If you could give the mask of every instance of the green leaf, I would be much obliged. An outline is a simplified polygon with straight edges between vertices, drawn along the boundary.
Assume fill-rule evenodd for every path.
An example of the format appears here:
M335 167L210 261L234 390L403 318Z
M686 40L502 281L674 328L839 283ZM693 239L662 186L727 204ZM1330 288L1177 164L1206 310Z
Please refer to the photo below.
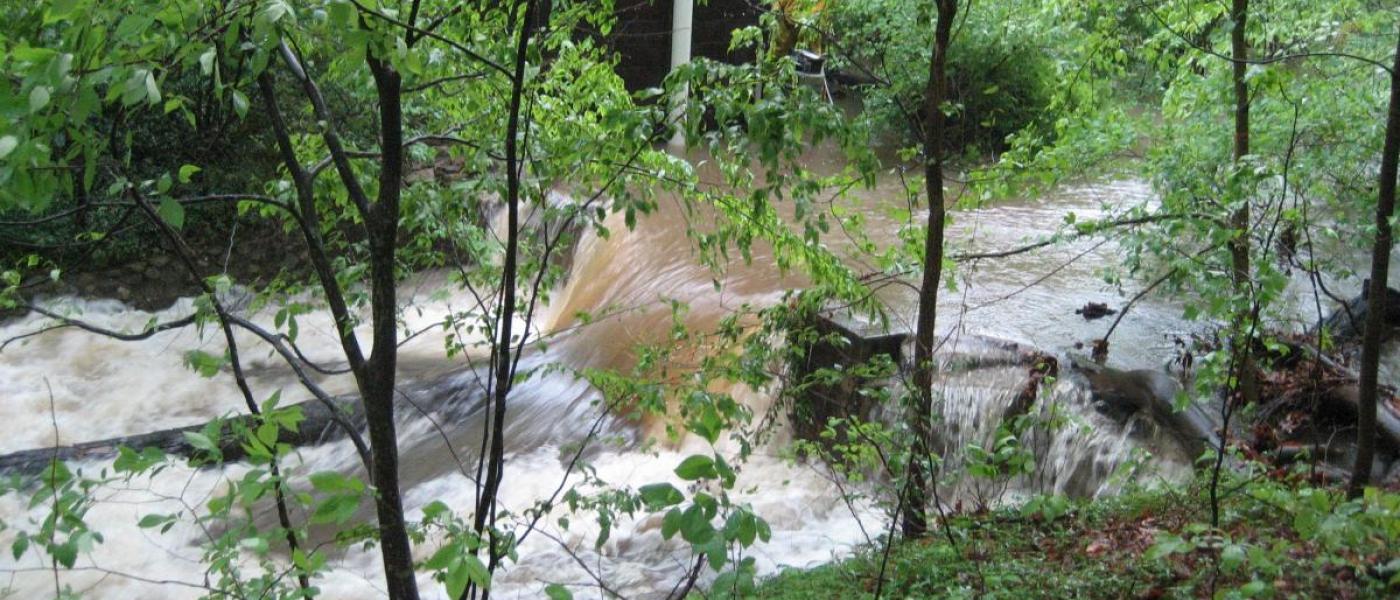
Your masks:
M649 509L654 510L678 504L684 499L683 494L670 483L658 483L642 486L639 490L640 496Z
M744 511L738 523L737 534L737 540L745 547L751 546L755 541L757 534L757 530L756 517L751 513Z
M50 90L48 86L36 86L31 91L29 95L29 109L30 113L35 113L43 109L50 102Z
M289 18L295 24L295 14L291 7L285 2L279 0L270 3L265 9L263 14L268 23L274 24L279 22L284 18Z
M683 460L681 464L675 469L675 473L682 479L690 481L691 480L714 478L717 476L714 460L710 457L701 455L693 455Z
M572 600L574 595L565 587L559 584L549 584L544 590L547 597L551 600Z
M464 594L466 588L469 581L469 575L463 560L456 560L448 570L445 576L445 582L447 589L449 598L461 598Z
M715 529L706 516L703 509L698 505L693 505L682 514L680 532L683 539L692 544L702 544L709 541L715 535Z
M217 375L224 362L222 358L200 350L192 350L185 353L184 359L186 366L194 370L202 377L209 378Z
M448 568L462 552L461 545L455 543L442 546L423 564L423 568L430 571L439 571Z
M159 526L174 519L171 515L150 514L142 518L139 522L137 527L144 528L151 528Z
M116 29L116 37L129 40L134 37L140 34L153 23L155 17L145 14L132 14L123 18Z
M275 422L264 422L257 428L255 433L257 440L267 447L272 448L276 445L279 429Z
M199 56L199 62L202 73L207 76L213 74L214 64L216 56L215 49L211 47Z
M266 539L259 537L249 537L240 541L240 546L259 555L265 555L269 550L269 545Z
M71 14L78 4L78 0L52 0L50 15L57 17L63 17Z
M669 540L680 530L683 519L683 513L677 508L672 508L663 518L661 533L664 539Z
M447 571L445 583L448 589L449 597L454 598L461 597L469 581L484 590L490 590L490 575L486 567L476 555L468 553L460 553L458 558Z
M465 554L463 557L463 562L472 582L484 590L489 590L491 581L491 575L483 562L474 554Z
M178 172L178 180L182 183L189 183L192 176L202 170L200 167L193 165L186 164L186 165L181 166Z
M20 534L12 544L11 549L12 555L15 560L18 560L27 550L29 546L29 537L24 534Z
M159 217L173 228L178 230L182 228L185 220L185 211L183 206L179 202L172 198L168 197L162 197L156 211Z
M200 432L187 431L183 433L184 438L189 445L195 449L213 452L219 452L218 447L210 437Z
M723 539L716 537L704 544L702 548L697 548L697 551L705 555L711 568L717 572L721 570L727 561L726 547Z
M260 406L262 412L267 413L274 413L274 415L269 415L269 417L274 416L277 411L278 404L280 401L280 396L281 390L279 389L271 394L268 399L263 402Z
M353 24L354 8L349 2L342 0L337 0L328 4L328 11L331 23L338 26L345 27Z
M1221 553L1221 566L1228 572L1236 570L1244 561L1246 557L1245 547L1239 544L1232 543L1225 546Z
M153 104L158 104L161 100L161 94L152 71L147 71L145 77L144 83L146 91L146 95L148 103Z
M249 107L249 101L246 95L237 90L233 90L231 95L232 97L232 103L236 114L241 118L246 117Z
M737 478L737 474L721 456L718 459L715 464L716 471L724 488L727 489L732 488Z
M360 495L336 495L328 498L316 507L312 516L312 523L330 523L343 524L351 518L357 510L360 503Z
M431 521L443 516L451 513L451 509L444 503L440 500L434 500L424 507L422 510L424 517L424 521Z
M55 545L51 547L50 552L56 561L57 561L65 567L71 569L76 562L77 554L77 545L71 540L62 544Z
M9 155L18 145L19 141L17 137L12 135L7 135L5 136L0 136L0 159L3 159Z
M309 478L315 490L330 493L352 492L357 494L363 490L363 485L359 480L351 478L334 471L323 471L312 474Z
M25 47L18 47L11 50L11 55L17 62L33 64L42 62L57 54L57 51L47 48Z
M754 518L757 531L757 538L765 543L771 540L771 526L763 519L755 516Z

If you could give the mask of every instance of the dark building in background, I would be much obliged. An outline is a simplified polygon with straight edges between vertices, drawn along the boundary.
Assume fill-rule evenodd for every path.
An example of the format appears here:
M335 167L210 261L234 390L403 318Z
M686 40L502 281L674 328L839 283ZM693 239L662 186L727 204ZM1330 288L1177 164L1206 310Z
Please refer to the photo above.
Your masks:
M634 90L658 86L670 70L670 56L673 0L616 0L617 22L607 41L620 55L617 71L629 88ZM701 57L733 63L752 61L755 55L752 50L730 53L729 48L732 31L756 24L762 11L761 0L695 0L692 33L692 58Z

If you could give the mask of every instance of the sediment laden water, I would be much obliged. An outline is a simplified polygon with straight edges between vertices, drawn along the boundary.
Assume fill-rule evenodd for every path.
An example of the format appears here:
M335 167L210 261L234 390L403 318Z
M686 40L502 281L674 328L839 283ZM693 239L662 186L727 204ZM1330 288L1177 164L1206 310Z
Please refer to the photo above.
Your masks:
M63 328L18 342L0 354L0 386L6 425L0 452L85 441L190 424L241 411L244 404L228 375L202 380L181 363L186 350L223 351L217 331L173 330L139 342L119 342ZM540 334L559 332L544 351L529 355L521 370L554 363L573 368L625 368L639 342L655 342L671 321L668 299L689 303L688 323L703 328L742 303L769 304L802 281L776 272L771 256L759 250L752 264L731 266L717 295L710 272L696 263L675 203L666 203L629 232L617 218L606 240L586 231L576 251L570 278L535 321ZM189 517L250 467L232 463L217 469L169 468L155 477L101 487L85 520L106 538L72 570L59 573L61 583L94 598L179 598L200 596L205 577L199 545L207 535ZM1090 301L1121 305L1124 295L1103 281L1101 270L1119 259L1112 244L1087 241L959 268L956 289L941 296L939 325L951 337L944 355L983 352L973 340L980 334L1057 352L1101 336L1111 320L1086 322L1072 310ZM602 482L632 486L676 479L671 471L682 458L705 448L693 439L644 447L642 440L655 432L618 418L599 421L596 391L563 372L549 372L520 383L511 394L507 433L508 459L502 504L518 512L554 492L566 474L567 449L585 438L596 423L608 439L586 457ZM417 399L439 408L427 416L401 409L404 500L414 520L425 504L438 499L464 513L476 497L470 474L482 432L479 385L466 359L444 360L442 334L429 333L405 345L401 380ZM593 587L593 575L630 598L663 595L689 565L689 551L682 542L661 540L659 514L620 520L602 548L593 548L598 529L588 514L575 515L566 531L555 522L565 511L556 508L493 583L499 597L534 597L547 582ZM749 504L772 525L774 539L751 550L761 572L826 561L868 541L889 525L870 502L846 503L821 465L793 463L778 456L786 439L781 433L742 467L735 500ZM1036 474L1012 482L1008 495L1048 491L1085 495L1111 492L1118 484L1111 476L1140 446L1159 451L1152 476L1181 477L1183 457L1152 436L1142 436L1094 411L1083 391L1063 381L1035 411L1058 405L1071 425L1036 439L1040 463ZM1083 220L1103 215L1103 206L1124 207L1150 200L1147 185L1133 180L1071 186L1040 198L959 214L948 239L956 246L987 250L1011 247L1053 232L1071 210ZM953 373L938 380L942 435L952 448L988 443L1008 403L1025 381L1025 368L990 367ZM1171 356L1173 336L1191 333L1176 303L1153 296L1139 304L1114 335L1113 364L1156 369ZM351 549L332 554L329 574L314 581L328 599L383 597L378 553ZM52 298L43 303L113 329L133 330L190 313L188 299L151 315L108 300ZM426 273L403 286L414 307L404 312L409 330L429 327L449 312L472 308L465 293L434 297L446 278ZM283 389L284 399L305 397L289 369L252 335L239 335L259 398ZM15 562L7 551L0 559L1 587L22 598L45 597L55 589L48 563L32 552ZM345 442L298 449L286 462L293 476L323 470L357 472L357 458ZM299 343L312 360L334 364L340 351L325 312L301 316ZM27 499L11 494L0 498L0 518L12 527L0 533L0 546L8 548L16 530L32 530L46 510L26 508ZM883 292L898 325L913 322L913 294L895 285ZM860 200L871 207L905 205L898 185L889 180ZM182 521L165 534L136 527L143 515L183 513ZM42 328L48 320L31 315L0 325L0 339ZM736 388L732 393L762 415L774 400L762 392ZM872 235L892 239L901 225L871 210ZM959 483L945 493L953 503L990 492L974 483ZM343 376L321 376L321 384L333 393L353 392L353 381ZM441 597L442 587L422 573L419 580L428 597ZM578 327L575 313L606 314L615 315ZM430 557L439 540L430 540L415 549L418 559ZM91 461L79 466L93 475L111 462ZM271 313L252 316L270 324Z

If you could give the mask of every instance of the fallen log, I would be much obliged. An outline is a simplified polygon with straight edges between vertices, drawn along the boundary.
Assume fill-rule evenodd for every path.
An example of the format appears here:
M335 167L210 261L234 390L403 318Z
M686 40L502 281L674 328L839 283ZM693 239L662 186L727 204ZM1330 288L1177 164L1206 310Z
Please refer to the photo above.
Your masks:
M1360 339L1369 307L1368 297L1370 280L1363 282L1361 294L1355 297L1338 307L1325 319L1321 322L1321 328L1315 326L1308 332L1314 336L1319 336L1325 331L1336 345L1350 344ZM1384 337L1388 338L1400 324L1400 291L1387 287L1387 297L1384 304L1386 313L1384 319L1388 327Z
M1383 444L1387 443L1393 448L1400 449L1400 419L1386 406L1388 402L1381 401L1376 412L1377 433ZM1354 419L1360 407L1360 401L1359 386L1355 384L1333 387L1324 396L1325 400L1330 400L1334 405L1347 409L1350 417Z
M1287 344L1291 354L1304 355L1321 366L1321 376L1330 377L1347 382L1329 385L1319 393L1321 399L1347 411L1347 418L1354 419L1359 409L1359 374L1328 356L1320 352L1314 347L1305 343L1291 342ZM1389 400L1396 392L1386 386L1381 386L1381 393L1378 398L1377 423L1377 435L1382 442L1400 451L1400 418ZM1306 366L1294 366L1294 371L1310 368ZM1281 399L1285 405L1289 399L1285 394Z
M909 332L891 331L882 325L863 321L840 312L827 310L808 316L789 332L789 343L802 349L788 366L792 387L787 410L796 438L816 442L826 447L847 442L847 424L838 425L835 438L828 438L824 434L832 419L866 421L874 418L879 396L866 393L869 388L896 386L898 373L877 374L875 370L861 367L883 357L907 375L909 368L906 345L913 343ZM1037 397L1043 378L1058 374L1058 363L1054 357L1008 340L970 334L956 337L934 355L938 372L945 373L1003 367L1029 366L1028 378L1002 416L1005 421L1027 413ZM813 377L821 370L832 372L832 377Z
M32 474L42 472L55 460L66 462L110 458L116 456L119 447L125 447L138 451L148 448L156 448L167 454L192 458L199 452L185 434L202 432L210 423L200 424L167 429L158 431L62 446L27 450L0 455L0 473ZM338 421L345 421L356 427L364 427L362 404L356 396L331 399L331 406L318 400L310 400L292 406L300 409L304 419L295 431L282 430L277 441L296 447L316 445L344 437L345 433ZM245 415L224 419L217 442L223 461L236 461L247 457L243 439L234 432L257 427L256 417Z

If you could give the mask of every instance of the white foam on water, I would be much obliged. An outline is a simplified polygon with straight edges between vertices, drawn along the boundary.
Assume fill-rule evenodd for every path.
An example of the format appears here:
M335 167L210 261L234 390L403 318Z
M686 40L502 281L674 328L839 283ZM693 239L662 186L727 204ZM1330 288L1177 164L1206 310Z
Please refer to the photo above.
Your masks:
M182 364L186 351L224 352L222 334L213 328L172 330L138 342L119 342L70 328L30 337L0 353L0 389L9 436L0 440L0 452L52 445L54 420L65 444L203 422L219 415L243 412L243 401L228 373L201 379ZM610 316L551 340L549 350L530 359L572 367L626 368L637 343L663 341L672 320L667 300L688 302L687 323L704 328L744 303L770 304L802 280L776 273L770 256L758 247L753 265L736 265L723 276L724 293L714 293L713 273L696 264L680 217L662 210L629 231L613 216L608 239L585 230L568 281L536 318L534 336L576 328L580 311ZM200 545L206 534L187 517L250 467L234 464L215 471L174 467L131 486L103 485L85 519L106 541L79 557L79 569L59 573L60 582L95 598L193 598L204 593ZM619 518L606 544L593 548L599 529L590 514L573 515L567 530L557 524L566 509L556 505L494 582L497 597L537 597L545 584L593 585L580 561L611 587L633 598L662 596L689 568L689 549L681 541L661 539L659 514ZM774 539L749 550L762 574L785 566L806 567L845 555L888 527L884 513L868 500L849 507L822 467L780 459L781 443L762 447L743 465L732 498L769 521ZM512 392L507 434L509 458L501 503L517 515L557 489L566 472L567 447L585 437L597 415L596 392L565 374L556 373L524 381ZM1004 306L960 313L962 305L998 298L1024 287L1041 261L980 270L972 298L944 294L939 323L958 322L957 328L1054 346L1095 335L1107 324L1084 324L1071 309L1106 293L1095 268L1077 265L1044 282L1050 289L1015 294ZM435 499L464 514L475 504L475 487L447 451L449 444L470 466L481 435L480 417L446 418L436 424L411 416L401 427L406 505L413 520ZM1095 494L1113 491L1106 478L1139 444L1120 427L1099 418L1081 397L1068 392L1062 398L1078 423L1048 438L1048 483L1017 482L1009 496L1038 490ZM452 290L445 274L429 272L404 284L406 330L426 332L403 346L402 382L461 388L465 360L442 357L446 333L432 326L449 314L481 310L470 295ZM1109 196L1141 201L1146 186L1132 182L1080 187L1044 199L1000 206L977 218L978 246L1003 246L1052 232L1069 209L1087 213ZM687 455L709 449L692 439L643 450L644 429L614 418L602 430L622 441L585 455L598 479L624 488L665 481L687 489L671 470ZM958 444L984 443L997 424L995 417L1024 380L1017 374L988 371L944 390L950 399L944 419ZM326 598L382 598L384 586L378 551L353 548L333 553L328 574L315 580ZM194 309L188 299L155 313L135 310L109 300L50 299L44 305L111 329L138 332L150 322L178 319ZM1154 343L1164 329L1183 328L1170 302L1148 299L1119 330L1132 359L1160 362L1171 345ZM240 331L237 338L259 400L281 389L285 403L306 398L290 369L253 335ZM52 595L54 574L33 550L18 561L0 553L0 588L23 598ZM343 360L329 314L320 308L299 317L299 345L312 360L338 366ZM357 458L345 442L299 449L286 465L290 481L322 469L355 474ZM11 528L0 532L0 549L47 513L13 493L0 497L0 516ZM0 324L0 340L44 328L51 321L32 314ZM137 527L142 515L181 512L187 516L165 534ZM342 375L317 377L332 393L353 392L353 380ZM736 392L759 415L772 400L768 395ZM443 597L443 588L423 572L418 580L429 597ZM418 559L430 557L440 539L415 547ZM271 329L275 309L248 316ZM83 463L90 475L109 463ZM248 554L243 568L256 569L254 557Z

